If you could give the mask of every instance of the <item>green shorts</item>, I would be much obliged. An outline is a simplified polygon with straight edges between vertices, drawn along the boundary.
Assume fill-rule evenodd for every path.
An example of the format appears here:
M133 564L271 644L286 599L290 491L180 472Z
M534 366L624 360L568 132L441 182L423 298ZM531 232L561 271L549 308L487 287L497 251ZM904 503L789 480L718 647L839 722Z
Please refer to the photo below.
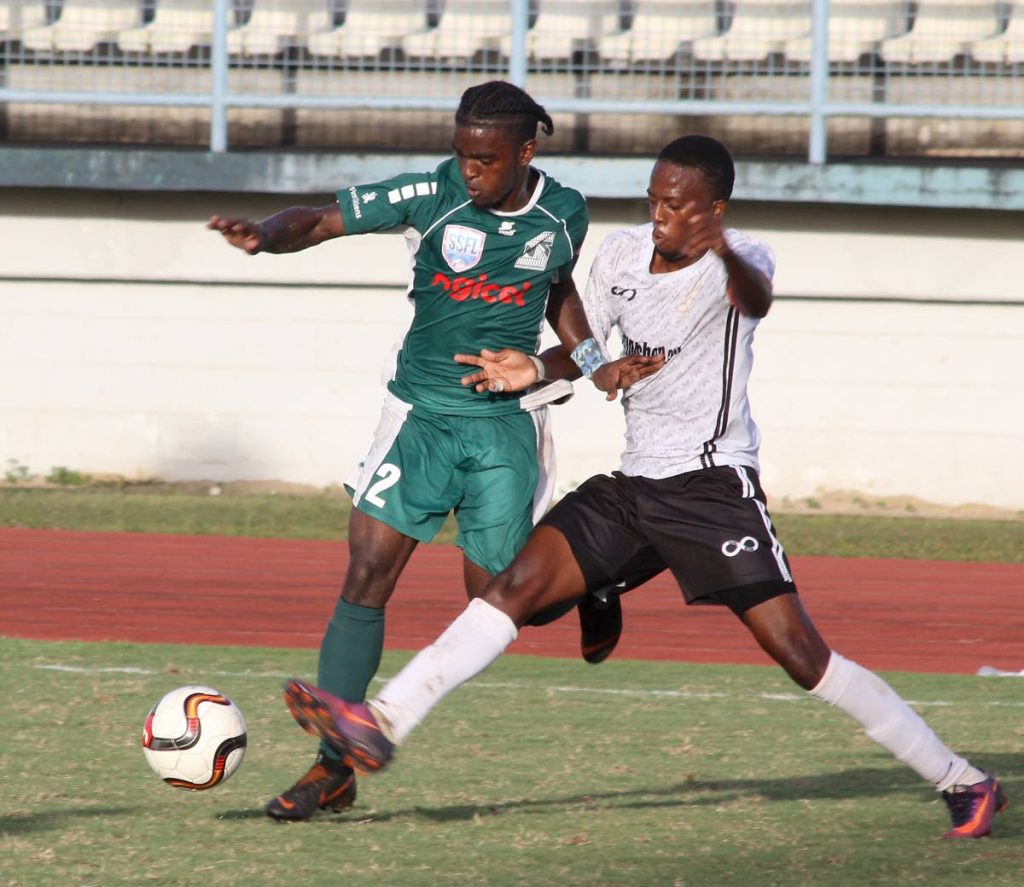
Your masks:
M419 541L428 542L438 533L450 512L455 511L458 527L457 543L469 559L493 575L506 568L525 542L536 520L549 505L551 484L547 482L546 459L551 439L546 428L546 409L489 417L443 415L415 409L389 392L371 449L350 484L354 506L364 513Z

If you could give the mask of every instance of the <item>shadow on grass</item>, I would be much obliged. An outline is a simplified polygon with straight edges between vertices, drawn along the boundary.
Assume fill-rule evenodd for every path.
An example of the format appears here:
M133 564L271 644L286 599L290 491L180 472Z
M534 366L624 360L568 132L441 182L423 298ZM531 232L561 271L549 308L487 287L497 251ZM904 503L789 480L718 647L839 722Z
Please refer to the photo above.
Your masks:
M122 816L136 814L146 808L136 806L108 807L49 809L22 814L16 813L0 816L0 836L15 835L47 830L54 830L62 828L75 820L89 817Z
M549 809L572 808L581 806L628 809L678 808L720 805L739 800L755 798L786 802L801 799L841 800L859 798L875 798L921 790L921 783L912 775L879 768L863 768L838 773L776 779L726 779L712 780L690 779L656 787L642 787L628 790L588 793L559 798L520 799L492 804L466 804L443 807L417 807L373 815L372 820L381 822L408 817L424 818L439 822L466 820L516 811L543 812Z
M625 809L679 808L715 805L754 798L770 801L879 799L889 796L917 795L925 804L935 799L928 786L910 770L890 767L852 769L839 772L782 778L701 780L694 778L666 785L547 798L522 798L492 803L425 806L378 812L357 809L350 814L320 818L322 823L387 822L404 819L426 819L437 822L466 821L518 811L535 812L593 806ZM1018 794L1013 776L1024 771L1024 754L969 752L965 756L1001 776L1012 798ZM262 809L224 811L217 818L239 820L264 818ZM1010 829L1014 835L1024 829Z

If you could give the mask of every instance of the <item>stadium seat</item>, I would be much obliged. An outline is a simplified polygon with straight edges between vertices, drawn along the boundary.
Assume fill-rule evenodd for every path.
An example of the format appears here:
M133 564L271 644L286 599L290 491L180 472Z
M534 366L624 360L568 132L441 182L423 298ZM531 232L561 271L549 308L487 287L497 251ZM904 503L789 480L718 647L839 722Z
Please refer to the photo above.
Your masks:
M828 57L831 62L854 63L865 54L875 52L882 41L906 33L910 22L909 10L907 0L832 0L829 10L828 47ZM794 38L785 42L783 50L789 60L797 62L810 62L812 54L812 38L808 35Z
M541 0L536 21L526 34L526 47L528 56L533 59L570 59L575 51L590 48L601 35L618 30L620 21L618 0ZM502 53L507 56L511 51L511 36L502 38L501 47Z
M25 29L37 27L46 23L46 6L42 0L8 0L0 5L0 41L10 41L19 39Z
M716 35L718 30L715 0L637 0L631 26L626 30L600 37L597 50L603 59L618 64L670 59L676 54L681 44Z
M427 27L426 12L422 0L349 0L344 20L341 25L314 33L309 37L307 47L310 53L317 56L358 57L374 56L384 49L401 45L402 38L425 31Z
M883 41L878 54L887 62L910 64L947 62L970 51L970 44L978 40L996 35L1000 29L1000 3L995 0L917 0L917 10L911 30L906 34Z
M402 46L407 55L418 57L431 57L441 59L469 59L478 51L499 51L502 39L510 36L512 29L508 0L445 0L444 6L438 26L423 33L403 38Z
M997 64L1019 64L1024 62L1024 0L1016 0L1011 10L1009 22L1006 30L996 36L976 41L971 45L970 54L978 62Z
M701 61L760 61L775 53L782 52L785 42L796 37L809 36L811 31L811 0L737 0L729 28L721 35L696 39L693 44L693 55Z
M228 51L233 54L246 56L263 55L274 55L288 48L304 45L309 34L326 29L333 24L330 0L255 0L252 12L247 22L228 31Z
M94 49L98 44L115 40L119 32L137 26L141 21L141 10L138 0L64 0L59 16L53 23L24 29L22 42L25 47L37 51L77 51L84 52Z
M117 42L120 49L129 52L172 52L183 53L189 51L193 46L208 45L211 40L214 24L213 8L209 0L159 0L153 20L144 26L123 31L118 36Z
M355 98L368 96L380 99L427 94L452 98L452 109L404 111L399 113L389 108L365 109L296 108L296 145L300 147L324 147L342 145L353 150L401 151L420 150L447 153L450 149L454 105L462 91L481 80L477 72L445 72L393 70L363 70L356 66L350 69L322 67L312 68L302 67L296 73L296 91L303 96Z

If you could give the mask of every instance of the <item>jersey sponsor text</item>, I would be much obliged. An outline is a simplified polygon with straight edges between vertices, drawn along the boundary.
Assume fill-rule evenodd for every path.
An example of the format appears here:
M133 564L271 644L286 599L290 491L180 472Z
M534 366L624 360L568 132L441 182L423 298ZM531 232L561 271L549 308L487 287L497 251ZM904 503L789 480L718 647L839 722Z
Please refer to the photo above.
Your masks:
M666 362L681 352L682 346L667 349L663 346L652 346L645 342L636 342L632 340L624 334L622 334L623 350L624 355L629 356L639 355L643 356L664 355Z
M526 305L525 294L531 287L530 282L524 282L521 287L488 282L488 275L482 274L475 278L469 277L459 277L451 278L438 271L431 282L440 286L456 301L464 301L468 299L478 299L490 303L507 303L522 307Z

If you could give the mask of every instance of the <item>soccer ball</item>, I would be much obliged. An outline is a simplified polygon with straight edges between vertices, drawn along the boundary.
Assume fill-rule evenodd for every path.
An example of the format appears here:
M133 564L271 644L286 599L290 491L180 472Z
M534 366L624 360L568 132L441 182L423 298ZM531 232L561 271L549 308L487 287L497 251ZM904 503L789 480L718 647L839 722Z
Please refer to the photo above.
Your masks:
M155 704L145 720L142 737L143 752L149 765L168 785L185 790L205 790L220 784L234 773L242 762L247 743L247 729L242 713L232 701L216 690L205 686L192 685L178 688L166 694Z

